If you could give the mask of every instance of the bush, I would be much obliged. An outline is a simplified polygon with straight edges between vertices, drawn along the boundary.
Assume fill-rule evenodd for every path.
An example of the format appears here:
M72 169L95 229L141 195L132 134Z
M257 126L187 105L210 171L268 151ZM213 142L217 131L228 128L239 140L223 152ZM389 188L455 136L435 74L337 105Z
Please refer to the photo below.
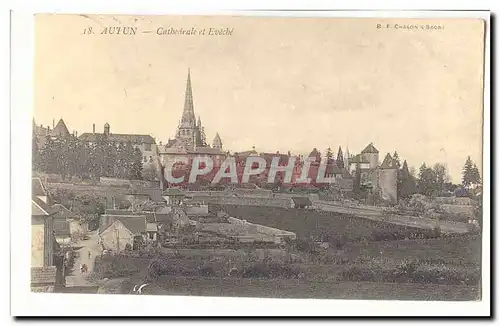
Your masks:
M245 268L242 273L242 277L247 278L258 278L262 277L277 278L297 278L300 273L298 269L291 267L293 266L283 264L276 262L259 262L249 267Z
M480 278L479 268L471 272L459 267L449 268L443 265L429 265L414 261L405 261L394 268L390 269L386 269L378 267L361 267L355 266L347 268L340 273L340 279L347 281L385 282L398 283L413 283L436 284L461 285L461 284L470 285L478 285Z
M215 276L215 272L213 268L210 266L204 266L206 267L202 267L198 269L199 276L207 277L211 277Z

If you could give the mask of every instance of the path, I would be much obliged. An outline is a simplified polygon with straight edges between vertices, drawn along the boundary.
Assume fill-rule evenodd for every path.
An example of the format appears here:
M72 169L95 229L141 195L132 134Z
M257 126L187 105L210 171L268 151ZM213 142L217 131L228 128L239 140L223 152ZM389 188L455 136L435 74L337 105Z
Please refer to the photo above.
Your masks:
M97 242L98 235L96 230L88 233L89 239L87 240L83 240L77 243L75 247L81 247L77 252L74 263L72 271L72 275L66 277L66 287L86 286L93 285L87 278L93 269L95 257L101 254L101 246ZM88 266L88 270L87 274L81 274L79 268L81 264L85 264ZM89 252L91 253L91 257L88 256Z
M406 216L391 214L384 215L382 209L378 208L355 207L350 207L342 206L333 202L323 201L313 201L313 207L325 211L330 211L347 214L352 214L363 218L400 225L426 229L433 229L436 225L436 221L432 219L421 217ZM468 231L466 223L439 220L439 225L442 232L447 233L465 233Z

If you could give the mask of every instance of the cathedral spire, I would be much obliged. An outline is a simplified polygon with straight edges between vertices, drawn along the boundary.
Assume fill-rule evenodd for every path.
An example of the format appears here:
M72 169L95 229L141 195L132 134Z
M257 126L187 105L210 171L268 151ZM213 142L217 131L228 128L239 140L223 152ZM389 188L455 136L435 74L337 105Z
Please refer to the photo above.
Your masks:
M194 112L194 108L192 91L190 73L190 69L188 69L188 74L186 86L184 108L181 121L181 124L193 127L195 126L196 120Z

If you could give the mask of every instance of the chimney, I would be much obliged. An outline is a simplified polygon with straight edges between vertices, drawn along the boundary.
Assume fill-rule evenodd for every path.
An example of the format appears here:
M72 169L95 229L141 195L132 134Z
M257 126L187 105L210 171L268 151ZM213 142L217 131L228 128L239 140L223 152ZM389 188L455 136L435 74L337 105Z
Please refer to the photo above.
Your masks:
M78 137L78 131L75 131L75 137Z
M55 119L53 119L53 124L52 128L56 127L55 126Z
M95 135L95 122L93 125L93 132Z

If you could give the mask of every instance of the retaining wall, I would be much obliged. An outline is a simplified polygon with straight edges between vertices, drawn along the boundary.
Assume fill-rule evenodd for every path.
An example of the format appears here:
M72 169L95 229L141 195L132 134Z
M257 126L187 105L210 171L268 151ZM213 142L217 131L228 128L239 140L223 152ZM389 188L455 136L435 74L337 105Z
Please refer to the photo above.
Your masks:
M286 208L291 208L292 204L291 200L287 198L277 198L255 197L241 197L219 196L212 196L192 195L193 201L202 203L206 204L229 205L236 205L259 206L279 207Z

